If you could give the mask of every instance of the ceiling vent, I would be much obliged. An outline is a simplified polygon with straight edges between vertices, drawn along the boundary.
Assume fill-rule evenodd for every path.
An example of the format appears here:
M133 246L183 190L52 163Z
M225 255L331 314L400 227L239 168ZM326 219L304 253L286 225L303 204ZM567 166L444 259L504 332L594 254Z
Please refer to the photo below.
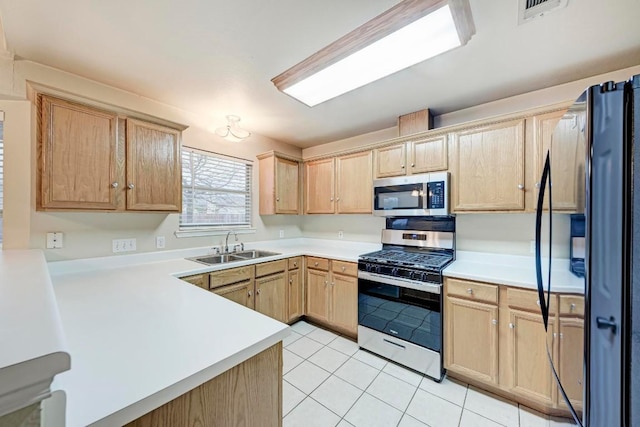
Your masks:
M558 10L567 6L568 0L519 0L519 14L518 21L519 25L540 17L550 12Z

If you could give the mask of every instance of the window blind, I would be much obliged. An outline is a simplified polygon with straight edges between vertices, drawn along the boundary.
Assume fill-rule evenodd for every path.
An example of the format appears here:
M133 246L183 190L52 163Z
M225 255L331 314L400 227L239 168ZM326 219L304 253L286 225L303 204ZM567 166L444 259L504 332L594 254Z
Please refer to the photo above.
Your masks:
M251 227L252 200L251 193L252 165L247 162L189 148L183 148L182 155L183 207L180 219L180 228L235 227Z

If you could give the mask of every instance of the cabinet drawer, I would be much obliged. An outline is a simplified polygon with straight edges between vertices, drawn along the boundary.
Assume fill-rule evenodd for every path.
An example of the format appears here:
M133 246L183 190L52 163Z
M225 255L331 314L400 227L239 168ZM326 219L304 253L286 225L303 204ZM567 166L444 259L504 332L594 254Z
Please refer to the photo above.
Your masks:
M335 273L347 275L357 277L357 264L355 263L341 261L333 260L332 263L332 271Z
M448 295L453 295L468 299L488 302L496 304L498 303L498 286L496 285L486 284L461 280L455 279L447 279L447 291Z
M559 295L559 309L561 315L567 315L583 317L584 315L584 297L579 295Z
M302 257L295 257L293 258L289 258L288 261L288 270L292 270L300 268L302 264Z
M329 269L329 260L327 259L315 257L307 257L307 267L310 268L328 271Z
M540 305L537 291L512 288L508 288L507 293L507 303L509 307L516 308L533 312L540 313ZM557 311L557 304L556 295L552 294L550 296L550 304L549 313L554 315ZM546 292L545 297L546 299Z
M280 260L258 264L256 266L256 277L260 277L284 271L286 267L287 260Z
M180 279L189 283L200 287L205 289L209 289L208 276L205 274L198 274L200 275L195 275L184 277Z
M209 274L209 285L210 289L214 289L218 287L246 280L253 278L254 266L246 266L242 267L234 268L213 272Z

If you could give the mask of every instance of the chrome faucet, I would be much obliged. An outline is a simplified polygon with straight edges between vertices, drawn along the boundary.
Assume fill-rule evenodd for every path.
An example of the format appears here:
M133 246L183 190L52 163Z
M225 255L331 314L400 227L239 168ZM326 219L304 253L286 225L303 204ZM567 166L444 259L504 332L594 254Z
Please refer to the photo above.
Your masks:
M223 250L225 253L229 253L230 251L229 252L228 240L231 233L233 233L235 238L235 242L238 242L238 237L236 232L234 231L236 230L230 230L227 234L225 240L225 245L223 249Z

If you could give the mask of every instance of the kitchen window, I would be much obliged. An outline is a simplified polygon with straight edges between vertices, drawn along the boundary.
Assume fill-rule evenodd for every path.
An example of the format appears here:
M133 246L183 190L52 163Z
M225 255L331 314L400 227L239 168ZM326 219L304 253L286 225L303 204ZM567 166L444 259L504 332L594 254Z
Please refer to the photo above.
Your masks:
M210 231L236 229L251 229L252 225L252 165L249 161L184 147L182 151L182 169L183 201L182 212L180 216L180 230L177 234L188 234L186 232Z

